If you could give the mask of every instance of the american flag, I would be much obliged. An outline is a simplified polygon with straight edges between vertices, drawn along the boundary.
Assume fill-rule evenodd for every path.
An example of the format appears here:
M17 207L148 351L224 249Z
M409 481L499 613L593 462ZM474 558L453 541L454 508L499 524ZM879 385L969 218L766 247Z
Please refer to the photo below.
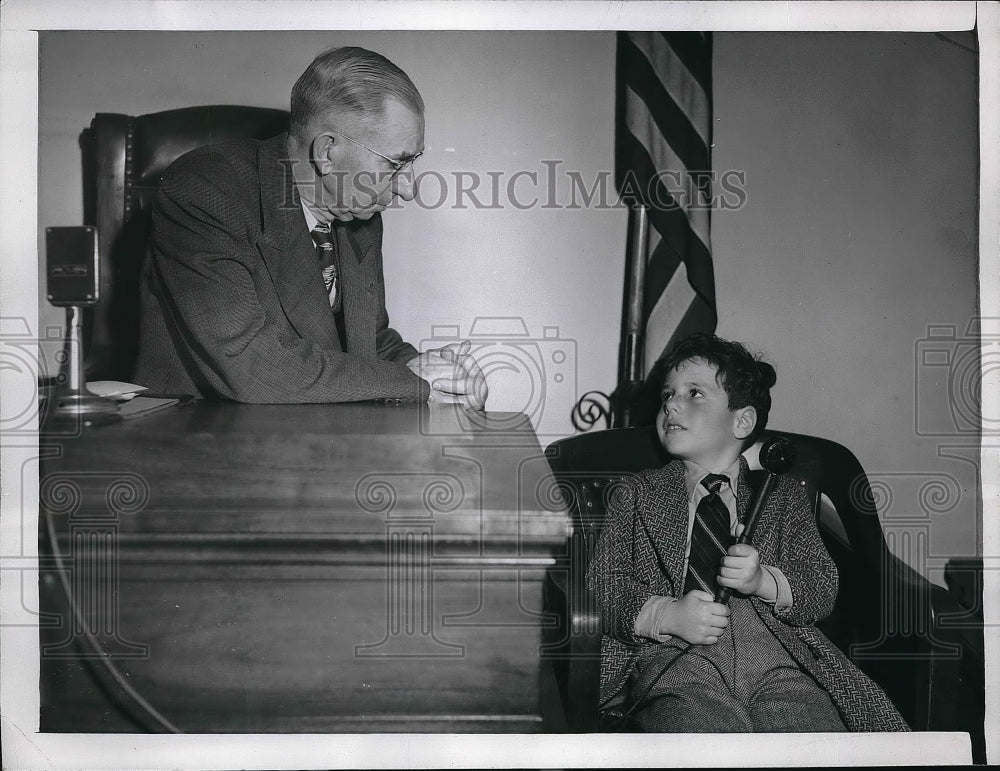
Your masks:
M643 293L644 359L648 385L658 391L656 361L675 342L697 331L714 332L716 315L710 232L712 110L711 67L711 33L621 32L617 42L617 104L616 159L617 183L623 200L649 206L649 240ZM648 398L658 401L658 392Z

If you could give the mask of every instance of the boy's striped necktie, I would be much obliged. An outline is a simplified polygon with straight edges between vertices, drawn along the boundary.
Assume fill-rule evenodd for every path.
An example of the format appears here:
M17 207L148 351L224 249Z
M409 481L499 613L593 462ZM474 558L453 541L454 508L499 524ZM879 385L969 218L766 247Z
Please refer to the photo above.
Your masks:
M684 589L685 593L695 589L701 589L715 595L719 588L716 580L721 560L734 540L730 533L730 512L718 493L729 481L725 475L709 474L699 482L710 492L700 500L696 509L692 532L690 553Z

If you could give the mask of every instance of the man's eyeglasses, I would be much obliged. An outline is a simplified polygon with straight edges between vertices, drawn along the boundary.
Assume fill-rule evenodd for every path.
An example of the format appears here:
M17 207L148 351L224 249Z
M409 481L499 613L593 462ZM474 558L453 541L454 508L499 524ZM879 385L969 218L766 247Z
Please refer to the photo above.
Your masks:
M382 158L392 166L393 170L391 179L393 179L406 169L412 166L415 160L421 156L424 151L421 151L410 157L402 160L396 160L388 156L341 132L330 129L329 131L338 135L376 155Z

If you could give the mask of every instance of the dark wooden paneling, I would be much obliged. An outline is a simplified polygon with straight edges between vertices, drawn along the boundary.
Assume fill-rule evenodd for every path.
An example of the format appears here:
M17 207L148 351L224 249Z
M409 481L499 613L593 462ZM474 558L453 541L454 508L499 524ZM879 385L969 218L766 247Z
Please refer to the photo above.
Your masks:
M454 412L380 405L331 405L319 407L255 407L203 404L104 429L58 443L59 457L45 461L40 478L42 505L56 523L63 566L84 618L133 687L180 729L192 732L518 731L558 730L563 724L541 651L542 630L556 625L541 609L545 572L565 561L568 518L552 498L547 465L528 425L504 416L469 427ZM42 731L127 731L140 729L141 714L85 656L84 638L74 629L52 559L46 559L41 586L43 610L60 614L63 623L42 629Z

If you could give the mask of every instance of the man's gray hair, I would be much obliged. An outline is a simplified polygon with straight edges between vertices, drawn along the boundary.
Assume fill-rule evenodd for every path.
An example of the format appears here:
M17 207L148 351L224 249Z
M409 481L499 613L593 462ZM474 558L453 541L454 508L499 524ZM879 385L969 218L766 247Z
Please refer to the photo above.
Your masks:
M405 72L380 54L358 47L338 47L325 50L313 60L296 82L291 92L291 133L301 139L306 139L305 132L315 119L335 109L361 113L377 117L384 114L385 99L393 97L415 112L423 113L424 103L417 89Z

